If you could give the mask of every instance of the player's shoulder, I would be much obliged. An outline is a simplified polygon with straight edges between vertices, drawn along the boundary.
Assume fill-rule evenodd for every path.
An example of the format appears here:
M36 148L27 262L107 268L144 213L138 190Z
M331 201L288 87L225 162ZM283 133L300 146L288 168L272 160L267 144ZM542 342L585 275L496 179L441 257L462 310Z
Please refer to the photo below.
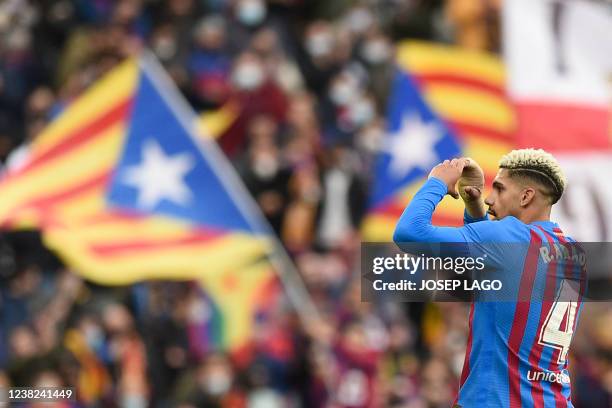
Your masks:
M534 232L534 227L528 224L526 224L517 218L513 216L507 216L498 222L501 224L512 240L507 242L514 242L531 241L533 232Z
M574 244L579 245L579 242L573 237L562 232L560 232L560 235L566 242Z
M515 217L513 216L507 216L499 220L487 220L470 224L468 227L479 237L481 241L514 242L530 241L530 227Z

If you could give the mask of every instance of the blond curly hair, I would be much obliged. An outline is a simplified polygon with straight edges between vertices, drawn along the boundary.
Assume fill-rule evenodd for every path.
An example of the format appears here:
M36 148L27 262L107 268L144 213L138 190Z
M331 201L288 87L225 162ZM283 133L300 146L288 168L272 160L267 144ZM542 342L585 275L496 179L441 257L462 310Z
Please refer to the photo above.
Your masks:
M566 186L566 178L557 160L549 153L541 149L528 148L524 149L513 150L501 158L499 165L500 168L510 170L510 175L516 175L532 179L534 179L544 185L550 187L553 205L561 198Z

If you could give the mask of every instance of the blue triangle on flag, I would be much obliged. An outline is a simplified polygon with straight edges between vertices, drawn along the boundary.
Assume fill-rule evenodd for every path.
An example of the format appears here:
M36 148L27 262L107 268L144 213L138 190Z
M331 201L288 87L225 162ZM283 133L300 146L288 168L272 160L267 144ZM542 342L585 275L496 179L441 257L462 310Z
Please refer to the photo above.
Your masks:
M164 97L147 71L141 69L139 82L123 150L107 193L107 200L109 205L141 213L173 217L193 223L201 227L209 227L222 230L241 230L259 233L249 222L239 205L244 203L244 197L239 194L232 194L221 178L224 177L215 161L220 159L199 148L192 136L181 122L170 105L169 99ZM215 143L206 141L201 143Z
M375 173L372 191L370 198L370 208L375 208L386 203L393 197L412 183L427 175L433 166L444 160L453 158L461 155L461 147L456 138L434 111L430 108L421 95L415 83L408 73L398 70L395 76L391 94L388 101L387 116L387 131L375 164Z

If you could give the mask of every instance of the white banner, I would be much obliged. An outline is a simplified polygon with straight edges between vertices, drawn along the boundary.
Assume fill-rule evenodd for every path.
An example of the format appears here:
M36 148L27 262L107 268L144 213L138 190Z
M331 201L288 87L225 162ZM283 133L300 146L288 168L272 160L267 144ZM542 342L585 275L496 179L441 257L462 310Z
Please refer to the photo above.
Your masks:
M579 104L609 106L612 101L611 79L612 69L612 4L606 1L584 0L505 0L503 11L504 56L508 67L508 93L518 101L544 101L567 102Z
M561 201L553 206L552 220L559 223L560 227L566 234L579 241L590 242L612 241L612 190L610 186L612 182L612 153L604 153L561 155L555 155L559 161L567 177L568 182L566 191Z

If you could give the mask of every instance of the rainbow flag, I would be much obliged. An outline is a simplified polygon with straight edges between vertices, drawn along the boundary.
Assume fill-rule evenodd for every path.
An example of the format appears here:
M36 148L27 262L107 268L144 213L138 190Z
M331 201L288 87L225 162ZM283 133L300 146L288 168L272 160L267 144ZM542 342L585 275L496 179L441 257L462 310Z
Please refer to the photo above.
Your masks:
M224 271L220 273L203 276L199 282L208 300L208 306L211 311L199 327L193 327L190 335L206 339L198 343L207 345L207 349L223 349L238 352L248 344L260 323L265 323L278 308L281 299L282 289L281 284L268 261L264 259L235 271Z
M397 54L398 67L388 105L387 118L387 133L377 159L369 212L362 227L364 239L371 241L390 241L398 218L433 166L444 160L460 156L470 156L483 167L488 187L496 174L499 158L514 147L515 113L505 91L505 73L503 63L496 57L485 53L468 51L459 48L423 42L408 41L398 45ZM442 225L458 225L462 223L463 204L447 196L437 208L433 221Z
M196 115L189 109L156 61L146 55L141 58L127 60L98 81L72 104L35 139L31 146L31 153L26 164L0 179L0 225L4 228L36 228L41 230L45 243L87 279L103 284L126 284L145 279L197 279L225 271L236 271L260 258L270 247L270 239L248 194L243 188L233 169L212 141L196 137Z

